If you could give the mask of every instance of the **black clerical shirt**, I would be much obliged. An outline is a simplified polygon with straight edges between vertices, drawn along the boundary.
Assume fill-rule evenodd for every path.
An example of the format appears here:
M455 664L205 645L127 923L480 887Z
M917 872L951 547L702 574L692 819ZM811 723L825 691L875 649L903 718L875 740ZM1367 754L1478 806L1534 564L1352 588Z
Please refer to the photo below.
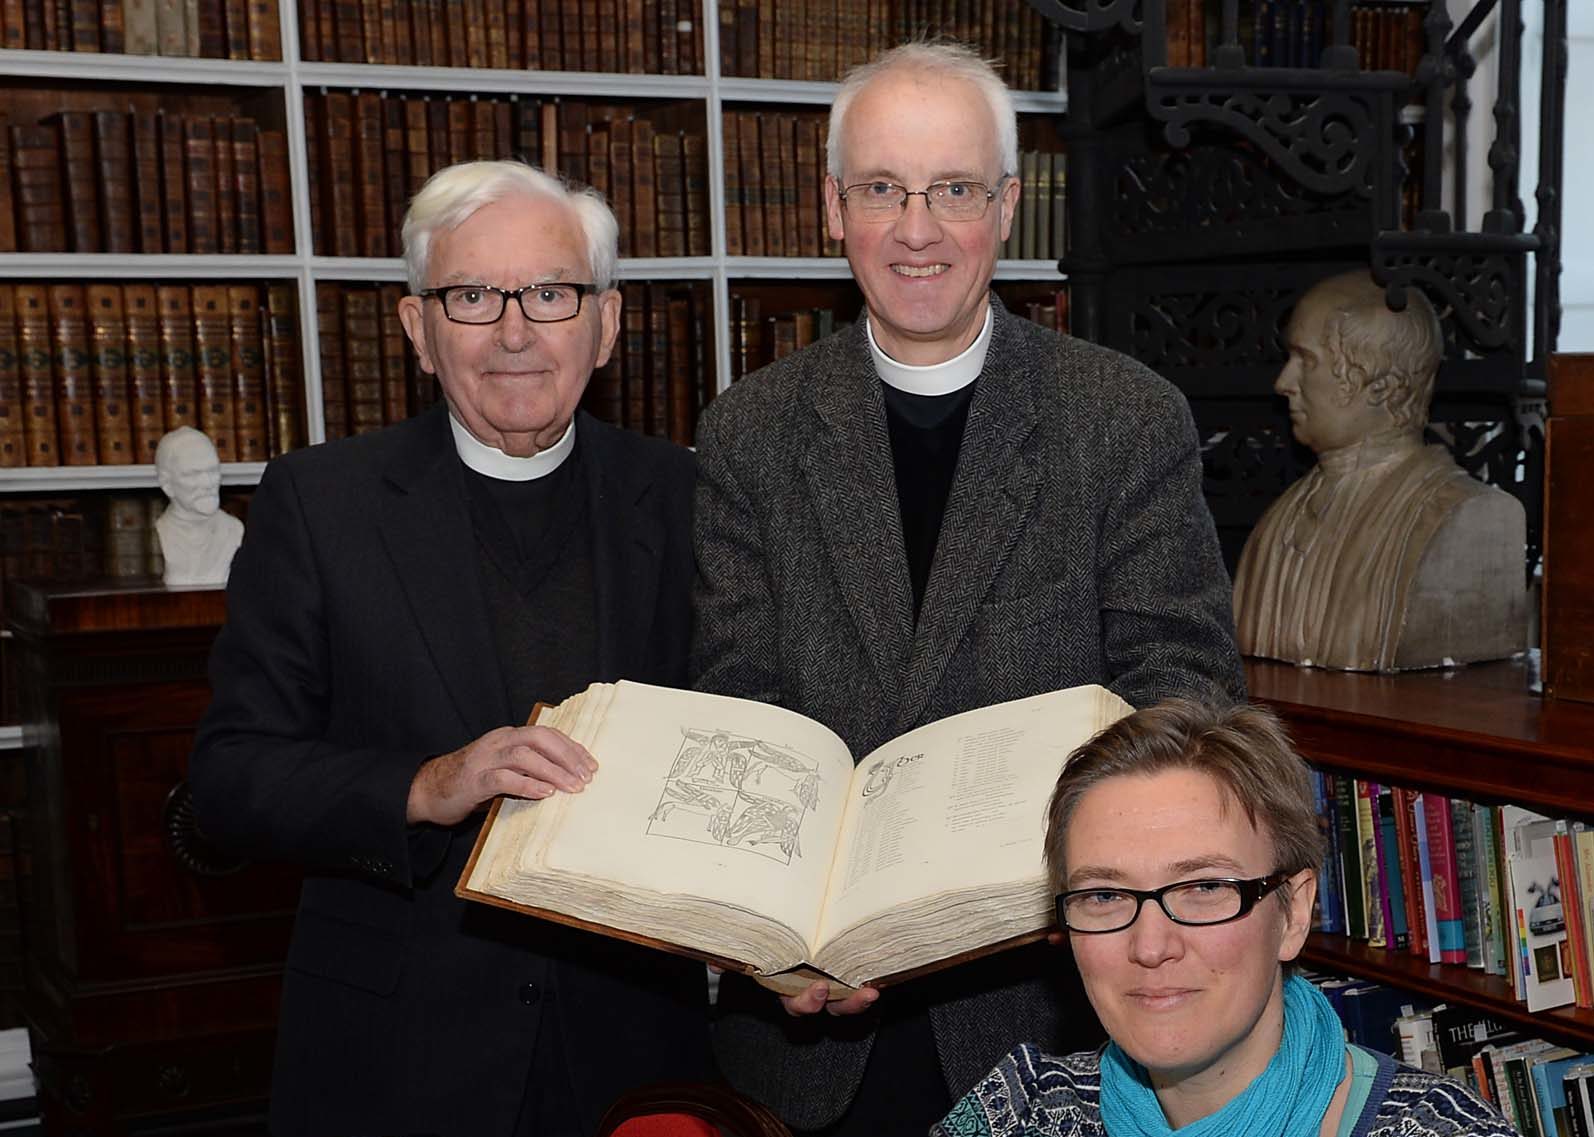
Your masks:
M915 624L919 615L955 473L969 407L978 379L957 390L939 395L912 394L882 383L908 567L912 586Z

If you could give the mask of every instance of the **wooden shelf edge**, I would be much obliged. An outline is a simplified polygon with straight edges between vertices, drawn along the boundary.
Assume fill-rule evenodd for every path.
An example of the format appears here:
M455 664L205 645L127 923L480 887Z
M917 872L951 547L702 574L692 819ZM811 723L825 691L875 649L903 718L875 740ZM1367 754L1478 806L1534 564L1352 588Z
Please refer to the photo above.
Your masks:
M0 470L0 493L49 493L91 490L154 489L158 484L154 465L100 466L19 467ZM258 483L265 467L264 461L222 464L222 484L226 486L251 486Z
M1339 936L1312 933L1299 958L1303 964L1373 980L1444 1002L1470 1006L1488 1013L1530 1036L1569 1042L1585 1048L1594 1047L1594 1010L1570 1006L1530 1013L1525 1003L1516 1001L1509 980L1457 965L1433 964L1407 953L1376 948Z

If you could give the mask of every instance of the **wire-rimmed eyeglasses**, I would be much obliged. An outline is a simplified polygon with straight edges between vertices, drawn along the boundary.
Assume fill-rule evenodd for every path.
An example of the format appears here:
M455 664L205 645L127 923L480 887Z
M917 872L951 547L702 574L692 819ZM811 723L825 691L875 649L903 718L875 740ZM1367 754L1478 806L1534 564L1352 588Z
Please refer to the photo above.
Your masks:
M1285 883L1293 873L1279 872L1264 877L1247 879L1208 878L1179 881L1151 890L1099 886L1067 891L1056 895L1056 914L1059 925L1075 933L1098 934L1117 932L1130 927L1138 918L1145 902L1154 900L1171 922L1188 926L1209 926L1237 920L1248 914L1261 899Z
M579 313L583 296L599 291L592 283L546 282L511 290L480 284L460 284L422 290L416 294L422 298L435 297L442 303L445 316L452 322L476 325L494 324L502 318L510 299L515 299L528 320L541 323L561 322L575 318Z
M1002 184L1007 180L1004 176L995 189L980 181L948 180L932 182L921 191L911 191L896 183L880 180L846 186L838 196L850 213L863 220L874 221L893 219L906 211L908 200L913 196L924 196L929 212L942 221L974 221L983 217Z

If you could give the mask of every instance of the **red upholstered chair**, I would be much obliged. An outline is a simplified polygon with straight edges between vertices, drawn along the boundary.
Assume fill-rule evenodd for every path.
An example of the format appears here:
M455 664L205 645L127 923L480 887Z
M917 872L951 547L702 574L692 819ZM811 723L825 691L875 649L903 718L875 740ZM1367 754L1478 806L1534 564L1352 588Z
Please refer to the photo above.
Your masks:
M598 1137L781 1137L791 1137L789 1130L769 1109L723 1085L704 1083L661 1083L632 1090L617 1100L604 1115L598 1127Z

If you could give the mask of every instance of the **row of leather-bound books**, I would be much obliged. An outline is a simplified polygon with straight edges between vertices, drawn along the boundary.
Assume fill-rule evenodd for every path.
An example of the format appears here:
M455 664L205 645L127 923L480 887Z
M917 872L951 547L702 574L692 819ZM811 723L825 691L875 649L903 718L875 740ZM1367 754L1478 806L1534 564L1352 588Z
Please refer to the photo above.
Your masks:
M74 466L152 463L156 444L166 431L189 424L210 436L223 462L259 461L304 443L302 420L303 388L295 286L291 284L21 283L0 285L0 466Z
M1037 151L1021 151L1019 172L1023 187L1008 238L1003 245L1001 257L1015 259L1059 259L1066 253L1066 154Z
M35 124L11 124L0 147L0 251L110 253L291 254L294 244L286 139L281 130L264 129L248 117L110 110L53 113Z
M1055 90L1059 84L1059 35L1034 7L1022 0L798 0L721 0L718 7L721 74L752 78L833 81L882 51L917 36L953 38L1003 62L1009 86L1022 90Z
M278 0L3 0L0 4L0 46L9 49L52 50L270 61L282 59Z
M1309 68L1318 67L1323 50L1332 43L1334 0L1248 0L1237 9L1237 38L1252 66ZM1423 21L1428 8L1427 0L1388 2L1352 4L1350 35L1362 70L1391 70L1414 75L1423 53ZM1211 0L1168 0L1166 7L1168 65L1175 67L1205 67L1222 32L1216 4Z
M454 98L368 92L326 92L305 97L312 217L316 251L322 255L379 257L400 255L399 228L408 201L433 171L467 159L518 157L593 186L605 195L620 221L620 254L627 257L702 256L709 253L706 151L699 112L695 122L680 103L605 104L576 99Z
M421 370L406 337L398 313L398 303L408 290L399 283L373 285L318 282L316 286L318 339L324 430L328 440L376 430L414 415L434 403L438 396L434 378Z
M301 43L305 59L331 62L508 69L572 70L615 73L701 74L703 51L699 0L300 0Z
M731 256L840 256L842 246L827 235L822 185L825 174L825 142L829 127L826 112L780 112L760 111L728 111L723 114L726 252Z

